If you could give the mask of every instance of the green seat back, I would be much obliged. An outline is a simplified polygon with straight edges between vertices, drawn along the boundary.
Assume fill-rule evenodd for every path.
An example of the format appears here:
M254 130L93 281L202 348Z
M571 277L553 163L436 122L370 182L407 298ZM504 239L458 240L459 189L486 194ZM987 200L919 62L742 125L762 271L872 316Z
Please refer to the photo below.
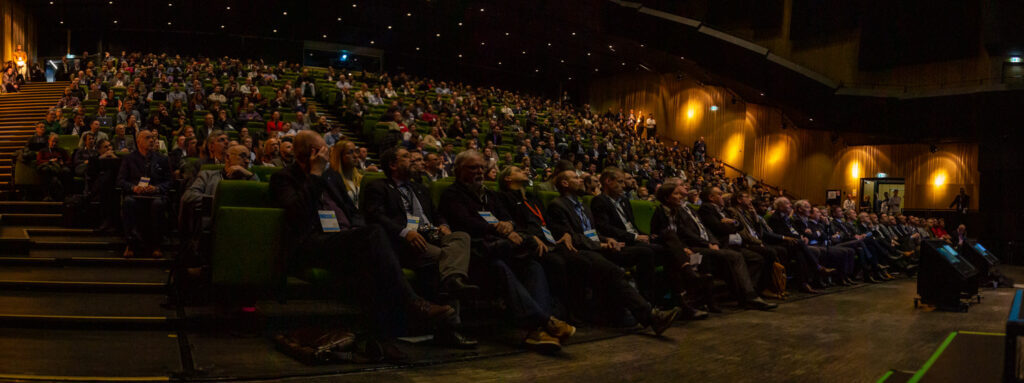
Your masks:
M266 296L282 288L285 274L282 253L282 232L284 224L284 209L222 206L215 209L211 258L211 274L213 286L224 291L238 292L250 296ZM258 185L266 185L258 182L249 182Z
M659 208L660 204L655 202L640 200L631 200L630 202L633 212L638 232L639 231L645 234L650 234L651 228L651 221L656 210Z
M440 206L440 199L445 190L454 183L454 181L445 179L439 179L430 185L430 192L432 200L435 206Z
M58 146L66 151L70 156L77 149L79 141L79 136L73 135L58 135Z
M549 204L552 201L559 196L559 192L547 191L538 191L537 196L541 201L546 208Z
M591 203L594 198L594 196L590 195L586 195L581 198L582 201L585 207L589 209L591 205Z
M224 164L203 164L200 169L201 171L210 170L223 170L224 168Z
M222 207L256 207L263 208L272 206L272 202L269 190L269 183L261 182L238 180L222 180L219 183L215 192L213 206L215 212Z
M249 170L258 176L261 182L269 182L271 175L282 169L283 168L271 166L252 166Z
M497 181L484 181L483 183L485 187L486 187L494 191L498 191L499 190L499 186Z
M360 189L364 188L368 184L373 181L379 179L384 179L386 175L382 172L365 172L360 182Z

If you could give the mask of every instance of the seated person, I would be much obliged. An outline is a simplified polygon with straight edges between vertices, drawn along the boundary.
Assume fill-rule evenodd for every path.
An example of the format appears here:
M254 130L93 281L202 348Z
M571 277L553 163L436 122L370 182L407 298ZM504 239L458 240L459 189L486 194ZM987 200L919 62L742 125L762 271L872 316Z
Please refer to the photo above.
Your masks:
M38 151L43 149L48 146L49 138L49 134L46 129L45 123L41 121L35 124L35 130L33 135L29 139L25 147L30 151Z
M412 165L409 152L402 148L385 150L381 155L381 165L387 178L375 180L366 185L363 195L364 201L361 207L370 223L380 225L396 251L403 266L415 270L429 266L438 267L441 296L460 297L480 289L468 282L468 274L470 258L470 238L468 234L451 230L442 216L436 213L428 190L411 179ZM469 347L475 346L476 342L451 331L435 335L435 340L450 345Z
M127 154L135 149L135 139L130 135L126 135L126 128L124 124L116 124L114 135L109 139L116 153Z
M86 201L93 203L98 203L100 207L100 224L97 230L101 232L115 231L120 214L120 196L115 189L121 162L121 158L116 155L110 142L106 139L99 139L96 145L96 154L88 162L85 178L86 182Z
M294 146L292 140L285 139L280 142L280 149L279 156L271 161L272 166L279 167L287 167L291 165L295 162L295 158L293 148Z
M821 266L829 267L835 270L834 283L842 285L855 285L851 278L854 267L854 258L855 254L852 249L832 246L826 246L826 239L821 231L817 230L810 218L810 210L805 214L798 214L787 197L779 197L773 201L773 212L767 221L773 232L782 236L799 240L808 246ZM826 279L820 287L827 287Z
M102 139L109 139L108 134L100 130L101 126L100 121L94 119L90 123L88 132L92 133L96 142Z
M397 256L392 249L384 229L377 225L368 225L348 196L338 174L328 166L330 148L325 145L321 136L311 131L299 132L295 139L297 159L294 164L276 173L270 180L270 191L275 204L285 210L287 263L295 268L322 267L340 275L355 276L361 289L354 293L362 308L375 318L366 322L377 336L384 340L386 360L401 360L409 358L391 342L386 323L392 321L402 311L413 319L446 326L457 322L455 311L451 306L433 304L419 297L403 276Z
M720 248L717 240L685 202L688 195L685 183L670 182L663 184L655 194L662 205L655 213L652 219L651 232L664 240L676 239L695 253L700 253L709 262L713 262L718 272L724 274L733 294L743 307L761 310L768 310L776 308L777 304L768 303L758 296L742 254L736 251Z
M742 237L738 233L742 225L736 220L725 216L724 211L724 201L722 197L722 191L716 187L708 187L700 191L699 197L703 203L697 210L697 215L704 226L717 240L721 247L739 252L743 255L751 280L755 285L755 291L762 291L768 284L765 276L769 274L761 272L764 266L770 266L778 260L778 256L774 250L766 248L756 248L748 249L742 245ZM773 294L762 294L769 296Z
M528 332L523 344L544 353L560 351L563 342L575 333L575 328L552 315L554 305L542 267L531 254L536 254L540 240L519 232L494 191L488 189L483 185L484 161L480 152L468 150L457 155L455 161L456 182L445 190L441 197L439 210L453 230L467 232L473 239L473 260L485 265L490 277L473 279L492 282L492 288L504 299L507 309L516 326Z
M117 179L117 184L124 194L123 211L124 230L128 244L124 252L124 257L134 257L137 253L141 255L150 254L154 257L163 257L160 247L163 238L168 189L171 185L171 172L167 158L156 151L156 133L144 130L139 132L136 138L136 149L123 159Z
M182 249L179 254L182 259L182 266L187 268L190 274L198 275L198 268L209 263L205 260L198 259L198 251L199 234L209 226L210 222L203 222L204 215L201 211L204 204L204 199L212 200L220 181L225 179L259 181L259 177L248 170L249 160L248 149L241 145L235 145L226 150L226 161L222 170L206 170L200 171L191 184L185 191L181 199L179 219L179 226L182 236Z
M527 196L526 189L529 178L521 168L510 166L499 173L498 180L501 191L500 197L505 208L513 216L514 224L539 241L538 252L547 272L549 282L555 295L569 306L585 305L586 290L591 290L598 295L597 302L609 302L608 308L625 309L642 325L651 327L657 335L662 334L673 322L679 314L679 309L664 311L656 309L633 287L628 282L624 270L607 259L598 252L588 250L574 243L575 236L568 231L556 237L548 227L549 221L543 212L542 206L536 198ZM569 311L580 311L578 307Z
M44 201L63 201L65 194L65 188L72 185L71 160L69 154L62 148L58 146L59 136L52 132L48 137L48 141L47 146L36 152L36 169L43 179L43 184L47 191Z
M657 264L663 264L673 294L673 298L683 311L683 318L704 319L708 313L691 308L683 299L686 284L690 286L691 293L703 301L711 301L711 290L706 288L706 283L696 271L694 266L683 266L688 263L688 257L676 249L672 251L667 247L651 243L651 238L638 231L632 207L625 193L626 178L623 171L614 167L608 167L602 172L599 181L603 192L590 202L594 225L599 235L612 238L629 246L650 248L661 260L652 259L647 265L637 265L637 282L649 300L653 300L654 268Z
M357 152L355 148L355 144L350 141L343 140L336 143L332 148L330 164L331 168L340 174L346 187L346 192L358 208L360 198L362 174L356 167L356 159Z
M92 133L87 131L80 138L78 147L74 152L72 156L72 166L74 177L84 177L85 175L89 160L97 154L95 147L95 137Z
M856 212L852 209L845 210L838 206L834 206L832 215L819 218L824 212L814 212L812 208L812 219L829 227L824 231L833 233L830 239L832 246L843 247L853 249L856 253L856 259L860 264L863 281L874 283L889 279L881 274L883 271L878 262L878 257L868 245L869 238L864 234L860 233L855 224ZM795 204L798 213L804 209L803 205L811 206L807 200L800 200ZM848 220L846 212L854 219Z

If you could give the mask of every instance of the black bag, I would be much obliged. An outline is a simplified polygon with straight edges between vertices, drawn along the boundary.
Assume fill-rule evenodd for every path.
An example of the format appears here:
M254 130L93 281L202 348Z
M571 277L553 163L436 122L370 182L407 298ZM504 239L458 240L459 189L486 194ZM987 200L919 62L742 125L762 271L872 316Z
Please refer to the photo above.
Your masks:
M274 341L279 351L309 365L350 362L359 363L368 363L378 361L383 357L380 347L373 342L357 342L355 334L343 329L326 330L321 328L311 327L294 330L288 333L276 335Z

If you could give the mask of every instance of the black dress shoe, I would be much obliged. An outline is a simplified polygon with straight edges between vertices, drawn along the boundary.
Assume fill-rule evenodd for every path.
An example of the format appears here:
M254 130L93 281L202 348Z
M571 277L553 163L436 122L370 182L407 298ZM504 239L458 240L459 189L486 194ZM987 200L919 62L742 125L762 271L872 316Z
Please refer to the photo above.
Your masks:
M773 303L769 303L758 297L746 301L743 304L743 306L750 309L754 309L764 311L771 310L777 308L778 304Z
M406 308L411 317L415 319L424 321L431 324L438 324L453 323L456 315L456 310L448 305L437 305L425 300L420 299L409 303Z
M680 306L679 305L680 313L679 317L685 320L701 320L709 318L709 313L692 307L685 303Z
M435 333L433 341L434 344L439 346L463 349L473 349L477 347L479 341L468 337L454 330L440 330Z
M656 335L660 335L669 328L682 311L678 308L674 308L667 311L656 309L652 309L651 311L648 325L650 326Z
M454 275L446 279L440 291L441 294L453 296L464 296L473 294L479 291L479 287L468 283L463 275Z

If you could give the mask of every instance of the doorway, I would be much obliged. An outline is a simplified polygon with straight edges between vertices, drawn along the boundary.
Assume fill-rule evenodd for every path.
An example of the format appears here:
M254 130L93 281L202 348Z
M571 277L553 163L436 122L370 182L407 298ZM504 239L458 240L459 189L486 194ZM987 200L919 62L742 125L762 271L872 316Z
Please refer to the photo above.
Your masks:
M860 210L876 213L901 213L904 207L905 185L905 178L862 178L861 183L859 200ZM897 197L894 201L893 197Z

